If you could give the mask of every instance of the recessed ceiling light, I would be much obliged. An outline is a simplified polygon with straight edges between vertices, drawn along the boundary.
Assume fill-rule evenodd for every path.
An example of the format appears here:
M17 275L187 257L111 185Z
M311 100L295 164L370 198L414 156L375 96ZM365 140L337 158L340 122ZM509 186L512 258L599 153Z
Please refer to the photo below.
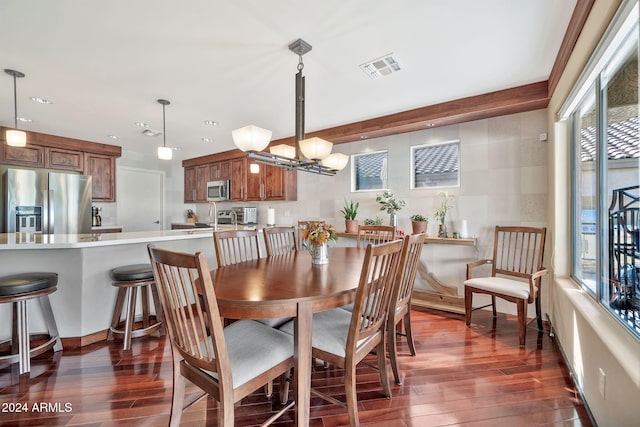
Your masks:
M207 125L213 126L217 126L219 123L213 120L206 120L203 122Z
M135 122L136 127L137 126L146 128L150 126L149 125L143 122Z
M45 104L53 104L53 102L49 100L43 98L35 97L30 97L31 100L38 103Z
M208 143L213 141L213 139L212 138L204 137L200 140L202 140L202 142Z
M427 123L426 126L429 127L433 127L434 125L434 123Z
M155 137L156 136L162 135L162 132L160 131L154 131L150 129L146 129L141 132L141 133L147 136Z
M120 137L116 135L108 135L108 138L113 139L119 139Z
M22 117L18 117L17 120L21 122L31 123L33 120L29 118Z

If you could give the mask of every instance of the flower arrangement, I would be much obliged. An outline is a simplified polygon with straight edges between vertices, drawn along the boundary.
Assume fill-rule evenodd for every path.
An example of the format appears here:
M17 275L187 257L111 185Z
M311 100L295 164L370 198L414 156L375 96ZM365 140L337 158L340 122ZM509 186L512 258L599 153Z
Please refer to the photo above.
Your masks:
M444 197L439 207L434 210L434 215L438 221L442 224L444 224L446 215L448 211L452 207L449 203L454 197L454 195L450 195L446 192L441 192L438 194Z
M393 214L398 211L402 209L405 205L405 201L396 199L391 191L385 190L382 195L376 195L376 202L381 204L380 210L385 210L389 214Z
M335 242L338 238L335 230L332 225L321 222L317 222L313 221L309 223L309 227L303 230L302 239L307 241L312 244L316 245L320 245L325 244L330 240Z

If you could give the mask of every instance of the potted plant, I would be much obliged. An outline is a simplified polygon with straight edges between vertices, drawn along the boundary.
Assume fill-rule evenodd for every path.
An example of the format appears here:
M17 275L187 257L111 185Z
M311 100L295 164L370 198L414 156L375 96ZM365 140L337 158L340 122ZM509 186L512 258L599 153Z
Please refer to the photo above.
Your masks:
M364 225L382 225L383 219L378 216L374 217L376 218L368 218L364 220Z
M357 233L357 222L356 217L359 206L359 202L355 202L351 201L347 202L346 197L344 207L340 212L344 215L345 223L346 233Z
M440 194L443 198L440 206L435 209L434 214L435 218L439 221L439 229L438 236L446 238L448 235L445 220L446 214L451 207L448 202L454 198L454 196L450 195L446 192L442 192L438 194Z
M396 199L391 191L385 190L382 195L376 195L376 201L381 204L380 210L385 210L390 216L390 225L397 227L397 216L396 212L402 209L405 205L405 201Z
M412 230L413 234L415 234L426 233L428 222L428 218L420 214L415 214L410 217L410 219L412 222Z

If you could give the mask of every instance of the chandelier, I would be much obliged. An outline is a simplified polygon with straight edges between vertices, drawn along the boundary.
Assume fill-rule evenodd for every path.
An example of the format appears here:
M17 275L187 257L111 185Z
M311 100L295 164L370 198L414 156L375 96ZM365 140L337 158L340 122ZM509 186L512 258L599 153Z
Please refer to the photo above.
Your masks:
M339 153L331 153L332 143L317 137L305 139L304 123L305 113L305 77L301 74L304 67L302 56L313 48L313 47L300 38L288 46L289 50L297 54L299 58L295 80L295 97L296 101L295 116L295 146L284 144L271 147L269 152L262 151L269 145L272 135L271 131L252 125L231 131L234 142L239 149L248 153L247 156L256 162L276 166L290 170L297 170L325 175L335 175L337 171L344 169L348 162L349 156Z

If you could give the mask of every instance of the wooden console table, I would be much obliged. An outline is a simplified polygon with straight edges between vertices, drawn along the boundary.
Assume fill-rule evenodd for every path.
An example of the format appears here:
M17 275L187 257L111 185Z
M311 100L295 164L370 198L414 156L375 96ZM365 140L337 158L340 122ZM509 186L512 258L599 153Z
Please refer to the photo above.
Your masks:
M412 304L417 306L430 308L457 313L464 314L464 296L459 295L457 287L447 285L441 282L434 274L429 271L425 262L421 260L418 265L418 273L415 280L427 285L434 291L413 289ZM425 240L425 244L440 244L470 246L476 246L476 238L442 238L434 236L428 236ZM338 237L357 238L357 233L336 232Z

